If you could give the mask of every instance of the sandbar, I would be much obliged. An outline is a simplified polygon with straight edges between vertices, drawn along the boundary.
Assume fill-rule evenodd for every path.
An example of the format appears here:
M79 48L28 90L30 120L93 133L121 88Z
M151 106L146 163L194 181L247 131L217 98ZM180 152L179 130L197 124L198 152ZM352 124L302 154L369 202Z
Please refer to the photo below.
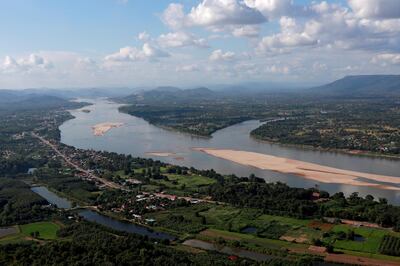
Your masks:
M150 156L163 157L167 157L172 156L177 154L170 152L146 152L145 154Z
M98 136L102 136L106 134L107 132L113 128L117 128L122 126L125 124L116 122L115 123L109 122L104 122L106 123L101 123L94 126L92 126L92 129L93 135Z
M382 175L346 170L307 162L269 155L254 152L224 149L200 148L193 148L193 150L200 151L212 156L231 161L239 164L258 168L258 169L274 171L280 173L297 175L309 180L313 180L318 182L325 183L344 184L348 185L374 187L379 189L394 190L400 191L400 177Z

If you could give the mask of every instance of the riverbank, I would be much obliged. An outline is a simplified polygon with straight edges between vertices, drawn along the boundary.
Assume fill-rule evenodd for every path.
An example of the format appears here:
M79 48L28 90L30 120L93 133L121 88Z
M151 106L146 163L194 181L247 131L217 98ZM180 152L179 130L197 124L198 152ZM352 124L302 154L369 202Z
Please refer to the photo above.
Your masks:
M250 134L250 137L257 142L278 145L285 147L294 148L306 150L324 152L328 152L344 154L356 156L387 159L398 160L400 161L400 155L395 155L385 154L368 151L359 150L345 149L328 148L316 147L309 145L294 144L286 143L282 143L278 141L267 140L253 134Z
M342 184L358 186L374 187L380 189L400 191L400 177L379 175L340 169L301 161L252 152L224 149L200 148L193 148L194 150L203 152L209 155L234 162L238 164L255 167L259 169L273 171L286 174L291 174L303 177L303 178L323 183L338 184Z

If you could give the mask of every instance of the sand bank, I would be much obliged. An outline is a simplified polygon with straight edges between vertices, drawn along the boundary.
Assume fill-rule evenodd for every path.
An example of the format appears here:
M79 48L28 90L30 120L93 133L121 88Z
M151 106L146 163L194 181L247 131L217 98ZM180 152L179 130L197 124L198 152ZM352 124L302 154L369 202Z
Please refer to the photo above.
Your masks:
M255 167L260 169L273 171L281 173L298 175L306 179L312 180L323 183L332 183L359 186L375 187L380 189L395 190L400 190L400 177L389 176L366 173L335 168L302 161L295 160L252 152L232 150L222 149L200 148L194 148L194 150L200 151L210 155L244 165Z
M101 123L96 125L92 127L93 135L98 136L102 136L107 133L107 132L113 128L117 128L123 126L123 123L115 123L107 122L105 123Z
M167 157L176 155L175 153L169 152L146 152L145 154L149 156L163 157Z

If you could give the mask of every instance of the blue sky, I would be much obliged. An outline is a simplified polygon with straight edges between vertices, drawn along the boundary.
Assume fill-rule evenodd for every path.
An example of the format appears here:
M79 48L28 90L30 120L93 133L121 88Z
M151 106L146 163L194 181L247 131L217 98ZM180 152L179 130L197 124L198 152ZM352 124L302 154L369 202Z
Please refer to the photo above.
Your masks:
M155 0L1 0L0 5L0 88L52 87L57 88L70 87L145 86L171 85L192 87L217 83L236 83L252 81L269 81L285 83L314 84L326 82L349 74L398 73L400 69L400 0L343 0L321 1L295 0L183 0L179 1Z

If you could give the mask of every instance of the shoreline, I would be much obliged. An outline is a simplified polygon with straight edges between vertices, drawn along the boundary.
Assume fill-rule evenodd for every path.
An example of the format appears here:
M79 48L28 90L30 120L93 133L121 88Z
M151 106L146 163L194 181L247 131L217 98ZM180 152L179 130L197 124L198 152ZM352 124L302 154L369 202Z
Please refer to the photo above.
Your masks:
M259 153L226 149L200 148L193 148L193 150L205 153L212 156L230 161L239 164L254 167L263 170L267 170L285 174L292 174L310 180L323 183L351 185L356 186L362 186L380 189L389 190L400 191L400 177L381 175L354 171L341 169L317 164Z
M271 144L278 145L285 147L297 148L305 150L327 152L338 153L355 156L386 159L399 160L400 162L400 154L399 156L387 154L383 154L367 151L356 150L346 149L324 148L320 147L316 147L309 145L293 144L287 143L283 143L276 141L262 139L257 136L251 133L254 129L249 133L249 137L258 142ZM208 135L197 134L193 132L189 132L172 127L164 125L154 124L142 117L131 114L127 112L122 111L118 108L119 112L140 118L152 125L168 131L186 135L196 138L211 139L215 133L219 131L238 124L249 121L256 120L256 119L245 120L241 122L230 125L216 130L212 132ZM263 121L262 119L257 120L263 123L273 122L281 119L276 119ZM129 105L128 103L124 105Z
M283 147L295 148L305 150L314 151L327 152L344 154L354 156L367 157L371 158L384 159L400 160L400 154L399 156L393 155L388 155L377 153L366 151L358 150L344 149L328 148L316 147L309 145L295 144L287 143L283 143L276 141L262 139L252 134L249 134L252 139L258 142L271 144L275 145L279 145Z

